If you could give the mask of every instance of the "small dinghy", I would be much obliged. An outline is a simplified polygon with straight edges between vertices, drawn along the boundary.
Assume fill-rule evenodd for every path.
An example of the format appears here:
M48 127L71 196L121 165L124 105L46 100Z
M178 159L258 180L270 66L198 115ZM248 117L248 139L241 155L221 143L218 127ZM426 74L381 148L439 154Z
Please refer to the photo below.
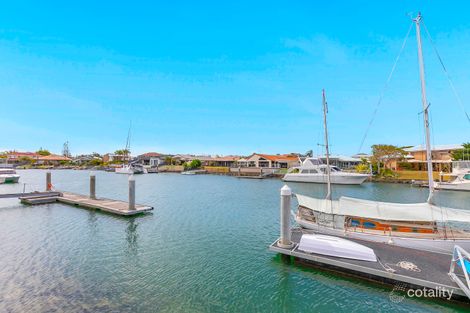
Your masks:
M304 252L331 256L365 261L376 262L377 260L376 256L373 250L370 248L352 241L337 237L313 234L304 234L301 238L298 249Z

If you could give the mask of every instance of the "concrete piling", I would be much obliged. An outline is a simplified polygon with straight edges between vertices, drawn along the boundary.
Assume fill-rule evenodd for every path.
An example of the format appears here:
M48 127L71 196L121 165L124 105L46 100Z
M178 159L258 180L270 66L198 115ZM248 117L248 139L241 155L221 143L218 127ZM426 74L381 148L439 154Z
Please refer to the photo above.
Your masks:
M51 173L52 172L48 171L46 173L46 191L51 191L52 189L52 184Z
M133 175L130 175L129 178L129 210L135 210L135 179Z
M90 198L92 199L96 199L96 177L94 172L90 172Z
M277 245L282 248L290 248L294 246L291 240L290 218L291 202L292 190L285 184L281 189L280 194L281 198L280 213L280 238Z

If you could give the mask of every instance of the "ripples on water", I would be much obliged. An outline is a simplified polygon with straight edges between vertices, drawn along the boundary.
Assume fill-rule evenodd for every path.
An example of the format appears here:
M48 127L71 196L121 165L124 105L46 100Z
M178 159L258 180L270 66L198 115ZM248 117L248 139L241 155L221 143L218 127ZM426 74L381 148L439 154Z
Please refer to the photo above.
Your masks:
M59 204L27 207L14 200L0 200L0 312L81 312L88 311L111 312L126 311L153 312L302 312L391 311L395 312L456 310L460 308L441 302L405 301L395 305L389 299L390 289L334 274L282 263L278 255L268 252L267 246L277 238L279 230L279 192L282 182L276 179L248 180L231 177L207 175L151 174L137 177L137 202L153 205L155 209L152 214L133 218L125 218ZM366 183L362 186L334 187L334 196L346 195L386 201L414 202L425 201L427 194L425 189L412 188L407 185L377 184ZM97 195L126 200L127 190L127 176L97 171ZM53 184L57 189L84 193L88 191L88 171L53 171ZM468 208L469 194L454 192L440 192L437 198L438 203L460 208ZM44 189L45 171L20 171L22 183L27 183L26 189ZM294 192L319 196L324 195L324 185L291 183ZM0 185L0 193L21 191L24 185Z

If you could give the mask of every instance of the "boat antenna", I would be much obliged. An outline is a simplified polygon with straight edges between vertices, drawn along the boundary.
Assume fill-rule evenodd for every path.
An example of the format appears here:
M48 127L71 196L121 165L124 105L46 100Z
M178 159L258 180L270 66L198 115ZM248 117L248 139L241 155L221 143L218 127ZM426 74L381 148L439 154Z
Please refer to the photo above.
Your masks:
M327 185L327 193L326 198L327 200L331 200L331 184L330 169L329 150L328 135L327 118L328 108L326 98L325 91L323 88L322 93L323 106L324 124L325 145L326 155L326 163Z
M429 106L426 97L425 75L424 68L424 63L422 51L420 24L422 19L421 13L419 12L416 18L413 20L416 26L416 31L418 51L419 68L421 85L421 94L423 110L424 126L425 130L426 148L427 171L428 177L429 195L427 201L428 203L432 203L432 200L434 192L433 167L432 166L432 156L430 142L429 117Z

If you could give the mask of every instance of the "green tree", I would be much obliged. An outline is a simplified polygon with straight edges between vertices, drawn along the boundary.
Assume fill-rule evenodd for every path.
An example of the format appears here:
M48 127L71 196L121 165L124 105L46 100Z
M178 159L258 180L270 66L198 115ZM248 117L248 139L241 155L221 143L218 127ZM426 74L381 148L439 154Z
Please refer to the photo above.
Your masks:
M463 145L463 149L460 149L452 151L451 154L453 160L470 160L470 142L469 142L461 144Z
M190 162L185 162L183 165L185 170L188 170L200 168L202 166L202 162L198 159L195 159Z
M388 160L393 159L402 160L406 153L403 149L393 145L380 144L372 145L372 156L371 161L377 165L377 172L380 174L381 163L382 164L386 163Z
M174 161L175 161L171 156L167 156L166 158L165 156L165 164L169 165L173 165Z
M37 151L36 152L36 153L42 156L47 156L52 154L46 149L43 149L42 147Z
M120 150L116 150L114 153L117 155L129 155L130 153L131 152L127 149L118 149Z
M95 158L91 160L86 163L90 166L99 166L103 164L103 163L101 159L97 159Z
M192 169L196 169L201 167L202 166L202 162L198 159L195 159L190 162L190 166Z
M22 156L18 158L19 162L24 163L34 164L35 162L36 161L32 158L26 156Z

